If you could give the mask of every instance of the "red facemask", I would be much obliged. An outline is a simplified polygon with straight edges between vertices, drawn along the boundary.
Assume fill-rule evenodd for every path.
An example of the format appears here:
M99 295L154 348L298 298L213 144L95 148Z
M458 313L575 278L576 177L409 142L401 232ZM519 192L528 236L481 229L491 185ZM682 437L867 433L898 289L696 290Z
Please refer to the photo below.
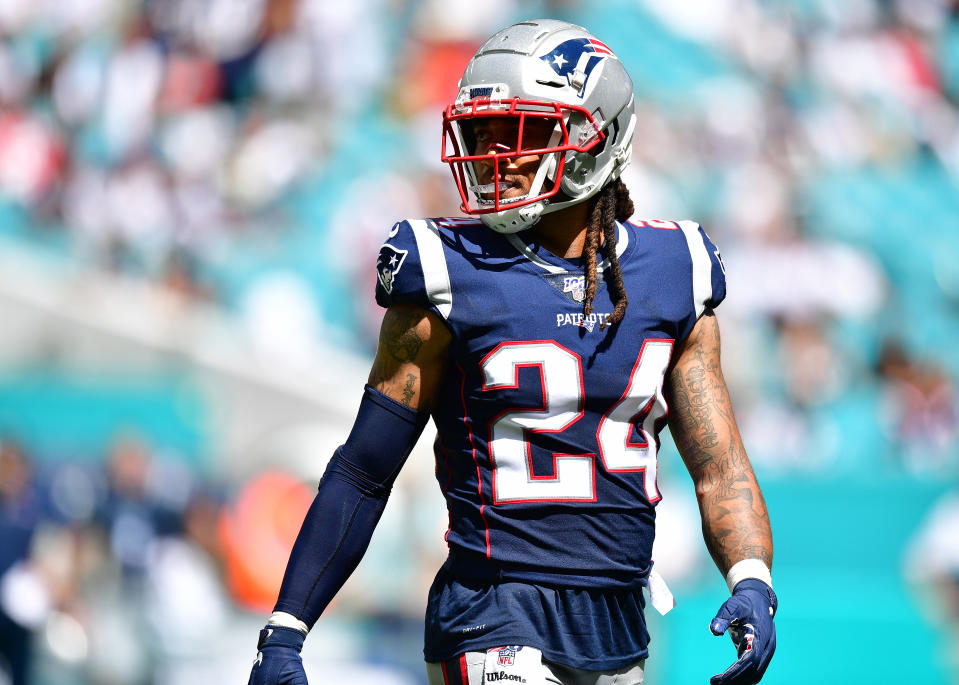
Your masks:
M444 135L441 160L449 164L462 201L461 210L470 215L486 214L524 206L550 198L559 192L568 151L587 152L603 140L605 136L590 113L582 107L557 103L518 99L499 101L480 98L447 106L443 116ZM534 155L540 157L539 167L527 193L518 197L501 197L505 184L500 182L502 170L513 160ZM481 126L483 118L515 119L515 124L508 122L499 128L509 130L509 134L478 145L473 131ZM580 140L570 142L569 120L573 116L582 120ZM543 143L543 130L550 131L548 142Z

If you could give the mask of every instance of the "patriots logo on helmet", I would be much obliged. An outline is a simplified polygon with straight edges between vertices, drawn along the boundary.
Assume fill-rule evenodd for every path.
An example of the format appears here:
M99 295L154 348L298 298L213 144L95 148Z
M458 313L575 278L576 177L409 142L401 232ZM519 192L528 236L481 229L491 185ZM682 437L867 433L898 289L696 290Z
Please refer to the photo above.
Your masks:
M595 39L589 38L577 38L564 41L558 45L540 59L548 64L557 75L566 79L567 83L577 89L579 98L584 97L586 85L596 65L606 58L615 56L608 46Z
M396 248L389 244L384 244L381 249L378 257L376 269L378 279L388 294L391 294L395 278L401 269L409 251Z

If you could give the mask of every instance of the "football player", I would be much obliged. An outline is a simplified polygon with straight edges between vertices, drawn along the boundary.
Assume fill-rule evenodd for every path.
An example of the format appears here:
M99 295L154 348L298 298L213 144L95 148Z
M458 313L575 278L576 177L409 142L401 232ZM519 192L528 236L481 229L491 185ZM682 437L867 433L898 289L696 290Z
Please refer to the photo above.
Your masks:
M728 685L759 682L774 652L776 599L771 580L772 541L767 511L739 434L720 366L719 328L713 311L725 297L725 276L718 250L695 221L627 221L634 209L620 175L629 161L635 124L632 81L611 49L580 27L548 19L512 25L486 41L466 67L456 100L445 110L443 150L469 217L404 220L392 227L377 262L376 302L387 308L369 380L352 431L333 456L291 554L274 613L261 633L250 684L307 683L298 654L309 629L361 559L400 468L430 417L436 425L436 474L449 509L448 556L431 589L426 613L425 659L431 685L476 685L491 681L604 685L642 683L648 640L643 589L649 587L653 605L662 604L664 586L652 568L659 431L668 423L696 488L705 542L731 593L709 625L713 633L732 635L738 658L711 682Z

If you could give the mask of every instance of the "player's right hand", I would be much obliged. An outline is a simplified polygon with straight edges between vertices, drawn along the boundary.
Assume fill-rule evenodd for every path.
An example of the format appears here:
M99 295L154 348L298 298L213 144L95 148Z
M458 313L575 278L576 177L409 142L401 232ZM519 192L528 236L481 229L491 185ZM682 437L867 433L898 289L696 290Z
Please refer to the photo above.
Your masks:
M248 685L308 685L300 654L304 642L305 636L301 631L292 628L268 625L260 631L257 658L252 667Z
M728 630L737 651L738 659L725 671L712 677L710 681L711 685L752 685L760 682L776 649L776 636L774 618L778 605L778 600L772 588L762 581L754 578L747 578L737 583L732 595L722 606L710 625L711 632L715 635L721 635Z

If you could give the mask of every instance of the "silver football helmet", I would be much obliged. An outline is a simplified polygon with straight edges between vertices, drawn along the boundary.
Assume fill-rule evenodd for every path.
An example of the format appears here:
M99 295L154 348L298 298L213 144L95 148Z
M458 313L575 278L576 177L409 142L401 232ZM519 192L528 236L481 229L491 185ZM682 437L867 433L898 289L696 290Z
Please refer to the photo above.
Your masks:
M445 109L442 160L450 165L462 202L461 210L479 216L488 227L503 233L519 232L535 224L543 215L586 200L621 174L630 159L635 123L633 84L621 62L607 46L581 27L561 21L547 19L521 22L500 31L483 44L468 64L460 83L457 99ZM530 187L519 190L504 181L507 168L520 158L535 160L534 154L540 161ZM509 131L495 139L484 133L495 120L498 131Z

